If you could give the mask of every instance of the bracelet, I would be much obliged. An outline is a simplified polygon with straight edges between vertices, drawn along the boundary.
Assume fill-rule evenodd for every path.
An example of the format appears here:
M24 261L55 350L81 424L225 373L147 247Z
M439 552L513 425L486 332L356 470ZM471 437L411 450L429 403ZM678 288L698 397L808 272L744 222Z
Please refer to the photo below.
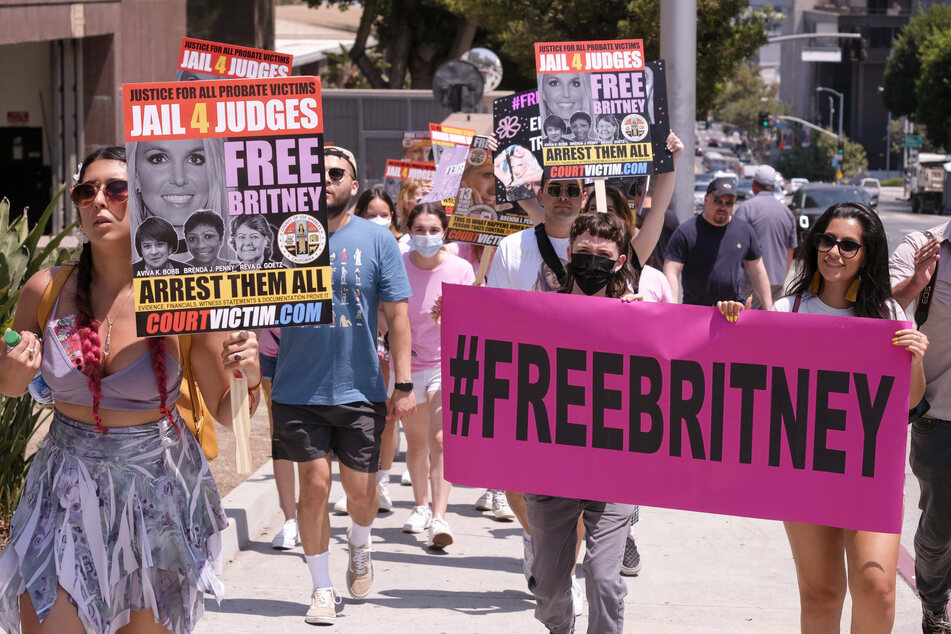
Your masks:
M256 400L255 392L258 391L256 387L254 391L249 389L248 393L249 401L249 412L252 416L255 410Z

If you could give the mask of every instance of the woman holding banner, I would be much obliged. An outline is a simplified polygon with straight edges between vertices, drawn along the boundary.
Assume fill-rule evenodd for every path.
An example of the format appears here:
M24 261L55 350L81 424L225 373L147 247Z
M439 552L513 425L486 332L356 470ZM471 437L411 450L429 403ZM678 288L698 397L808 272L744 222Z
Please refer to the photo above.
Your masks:
M443 466L440 329L431 317L433 306L442 293L442 283L471 285L476 279L472 267L467 261L449 253L442 241L448 226L448 219L440 203L423 203L414 208L408 218L411 251L403 256L412 291L409 304L413 346L412 369L413 383L420 405L415 413L403 421L407 444L407 465L410 472L414 495L414 509L403 527L403 532L418 533L429 528L428 547L442 549L453 543L453 535L445 517L451 485L443 476ZM432 511L429 506L431 488Z
M851 632L890 632L895 618L896 573L900 534L879 533L789 522L784 522L796 567L800 595L802 632L839 632L845 595L848 590L852 596ZM905 315L892 296L888 268L888 247L884 228L877 214L861 203L843 202L828 208L817 220L802 242L799 257L800 273L788 289L789 295L776 301L772 310L837 316L905 320ZM925 391L923 357L928 346L928 337L913 328L896 331L892 344L908 349L911 356L911 403L918 403ZM735 302L721 302L717 306L728 319L736 322L741 306Z
M13 323L22 340L14 348L0 350L0 393L20 397L41 366L52 392L55 408L50 429L33 460L11 527L10 540L0 559L0 629L9 632L148 632L191 633L203 612L206 591L220 601L224 590L215 575L220 553L220 533L228 525L203 451L175 408L184 369L177 337L138 338L132 301L131 237L125 152L120 146L96 151L84 161L70 196L78 208L81 230L88 240L75 268L42 269L24 285ZM257 340L246 331L192 335L189 361L214 419L231 422L230 373L242 372L250 385L260 385ZM54 280L63 287L53 303L41 299ZM48 308L51 317L43 324L39 312Z

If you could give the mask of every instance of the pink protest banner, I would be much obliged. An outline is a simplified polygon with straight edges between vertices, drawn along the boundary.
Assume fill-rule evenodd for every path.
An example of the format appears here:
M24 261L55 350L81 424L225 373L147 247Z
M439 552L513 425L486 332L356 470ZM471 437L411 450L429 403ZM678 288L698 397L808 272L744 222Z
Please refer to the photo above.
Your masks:
M714 308L637 302L623 305L619 300L444 285L442 324L445 477L463 485L889 532L900 532L910 376L910 353L891 344L892 335L904 322L744 310L737 324L728 323Z

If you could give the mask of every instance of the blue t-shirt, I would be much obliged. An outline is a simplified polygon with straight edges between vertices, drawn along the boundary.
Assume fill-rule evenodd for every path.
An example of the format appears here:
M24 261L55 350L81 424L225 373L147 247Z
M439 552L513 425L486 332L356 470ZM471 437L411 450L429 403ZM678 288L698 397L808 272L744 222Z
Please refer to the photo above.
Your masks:
M716 226L706 221L701 214L682 223L674 232L667 247L665 258L683 264L681 279L685 304L712 306L718 301L745 301L742 290L744 278L744 262L758 260L761 256L760 247L752 225L734 217L726 226Z
M354 402L385 402L386 395L377 353L377 315L379 303L402 301L412 294L397 242L389 230L357 216L351 216L349 222L339 230L328 235L333 299L333 323L316 326L282 328L278 361L273 382L273 401L290 404L337 405Z

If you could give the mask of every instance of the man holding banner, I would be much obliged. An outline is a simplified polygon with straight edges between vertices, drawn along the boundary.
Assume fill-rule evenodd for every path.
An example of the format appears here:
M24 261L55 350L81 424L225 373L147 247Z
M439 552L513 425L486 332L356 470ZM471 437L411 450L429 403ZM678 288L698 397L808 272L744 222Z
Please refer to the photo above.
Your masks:
M360 600L368 595L373 578L370 531L378 509L378 490L375 474L379 467L381 436L387 420L402 419L416 411L410 372L411 349L407 299L411 291L398 247L388 229L346 212L359 188L354 154L341 147L327 147L324 152L326 171L326 193L333 300L332 323L309 328L282 328L281 347L274 379L274 419L273 458L298 461L301 487L298 515L301 541L313 581L312 603L305 619L310 624L334 624L337 595L329 576L329 525L328 502L331 485L331 455L337 455L348 511L353 523L348 532L349 561L346 578L350 595ZM376 349L377 313L381 306L389 327L391 360L396 379L394 394L388 406Z
M951 331L951 221L927 231L911 233L899 244L889 262L894 298L905 308L917 301L915 319L919 329L930 339L930 348L923 361L926 382L925 395L915 412L911 436L910 465L920 485L919 506L922 512L915 538L915 578L923 613L922 631L927 633L951 631L947 608L951 586L951 458L951 339L946 334Z

